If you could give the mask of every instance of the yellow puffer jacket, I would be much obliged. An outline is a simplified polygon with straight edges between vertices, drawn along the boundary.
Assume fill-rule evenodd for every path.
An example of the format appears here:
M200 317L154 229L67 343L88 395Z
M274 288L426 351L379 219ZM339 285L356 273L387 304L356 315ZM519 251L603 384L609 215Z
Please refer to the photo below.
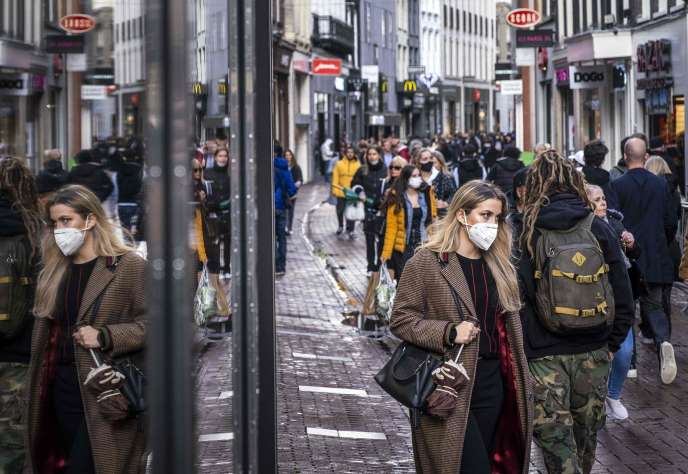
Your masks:
M394 250L404 254L406 247L406 225L405 208L403 208L396 213L397 205L392 205L387 208L386 215L386 222L383 247L381 257L385 260L389 260ZM434 190L431 187L425 194L426 199L429 199L432 220L434 221L437 216L436 202Z
M360 167L360 163L357 159L351 160L344 158L337 162L334 168L332 176L332 192L336 197L341 198L345 197L344 193L342 189L338 189L335 185L350 189L352 180L355 174Z

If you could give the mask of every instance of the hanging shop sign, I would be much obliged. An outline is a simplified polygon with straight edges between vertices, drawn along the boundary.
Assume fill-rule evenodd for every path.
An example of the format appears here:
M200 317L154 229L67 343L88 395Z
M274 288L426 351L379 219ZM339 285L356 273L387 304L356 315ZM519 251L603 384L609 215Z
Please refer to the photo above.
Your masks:
M506 17L506 21L510 26L518 28L530 28L536 26L541 20L541 16L539 12L533 9L527 8L518 8L509 12Z
M85 37L80 35L47 35L45 38L45 51L50 54L80 54L84 52L85 42Z
M347 90L350 92L361 92L363 88L364 84L364 80L362 78L356 77L351 78L351 77L347 79Z
M521 67L526 67L535 66L535 49L531 48L516 48L515 62L516 66Z
M363 65L361 68L361 77L369 83L375 83L375 84L379 82L379 65Z
M412 65L408 66L408 74L412 76L414 75L418 75L426 73L425 72L425 66L419 65Z
M523 85L522 80L503 80L499 82L499 92L503 95L523 95Z
M90 31L94 29L96 25L96 19L90 15L80 14L73 14L62 17L59 21L59 25L61 29L69 33L76 34L82 34Z
M379 88L381 93L387 93L389 89L389 84L388 79L384 78L380 81L380 83Z
M101 85L81 85L81 100L107 100L108 96L107 86Z
M516 30L516 48L527 48L540 47L545 48L554 46L556 42L556 38L554 30L549 29L536 30Z
M401 92L410 93L414 93L418 90L418 85L416 81L408 79L402 82L398 83L398 91Z
M564 67L562 68L557 68L555 71L556 84L559 86L568 86L569 84L569 69L568 67Z
M575 66L569 66L569 85L570 89L596 89L607 84L607 70L606 66L579 67Z
M315 75L336 76L340 76L342 69L342 60L334 58L314 58L312 61L312 68L311 72Z
M440 79L438 75L434 73L426 73L421 75L420 74L420 79L423 84L428 88L426 89L431 89L439 80Z

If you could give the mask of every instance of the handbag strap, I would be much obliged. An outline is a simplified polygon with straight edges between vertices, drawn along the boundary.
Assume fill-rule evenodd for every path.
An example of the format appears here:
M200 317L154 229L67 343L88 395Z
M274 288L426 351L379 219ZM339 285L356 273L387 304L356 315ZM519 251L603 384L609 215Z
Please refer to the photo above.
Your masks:
M448 283L449 288L456 307L459 314L459 318L461 321L465 321L469 320L465 317L462 307L459 296L455 289L452 285ZM437 257L439 265L444 269L448 264L448 253L437 253Z

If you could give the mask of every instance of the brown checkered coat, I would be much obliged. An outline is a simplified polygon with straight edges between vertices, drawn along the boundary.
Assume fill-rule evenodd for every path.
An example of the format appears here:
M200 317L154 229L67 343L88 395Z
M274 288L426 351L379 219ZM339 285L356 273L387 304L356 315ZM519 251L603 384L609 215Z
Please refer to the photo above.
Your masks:
M458 312L448 284L453 286L470 315L476 317L471 295L457 256L453 254L449 255L448 264L443 267L434 252L422 248L406 264L396 295L390 327L395 336L440 355L450 351L445 342L449 323L459 323ZM455 474L459 472L470 403L478 356L478 341L465 346L461 359L470 377L470 382L460 389L457 408L447 421L422 415L418 428L412 432L416 472L430 474ZM512 428L522 430L525 448L522 472L527 473L532 431L532 405L528 367L523 347L523 335L518 314L505 314L506 335L510 346L513 364L518 414L520 425Z
M112 338L112 351L108 354L114 357L140 350L144 345L146 330L144 281L145 261L132 252L122 256L115 267L106 267L106 257L98 258L84 293L78 317L77 325L92 316L90 310L97 296L103 293L102 302L93 324L96 329L107 325ZM95 397L81 385L81 393L97 474L120 474L141 472L146 440L144 432L137 432L137 420L129 419L115 423L107 421L101 417ZM38 466L45 462L55 430L54 421L41 405L41 390L46 379L45 362L49 345L51 319L37 318L33 333L28 407L27 432L31 472L37 472ZM88 351L75 344L75 356L79 380L83 382L94 363ZM42 441L37 441L42 433Z

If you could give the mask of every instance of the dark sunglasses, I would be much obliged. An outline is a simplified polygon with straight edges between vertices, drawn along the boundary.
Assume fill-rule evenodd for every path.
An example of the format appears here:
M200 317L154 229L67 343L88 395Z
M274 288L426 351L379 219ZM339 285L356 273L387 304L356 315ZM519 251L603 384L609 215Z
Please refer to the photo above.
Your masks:
M401 170L404 168L401 166L390 166L389 168L392 170Z
M193 168L193 172L195 173L196 172L201 172L202 170L202 168Z

